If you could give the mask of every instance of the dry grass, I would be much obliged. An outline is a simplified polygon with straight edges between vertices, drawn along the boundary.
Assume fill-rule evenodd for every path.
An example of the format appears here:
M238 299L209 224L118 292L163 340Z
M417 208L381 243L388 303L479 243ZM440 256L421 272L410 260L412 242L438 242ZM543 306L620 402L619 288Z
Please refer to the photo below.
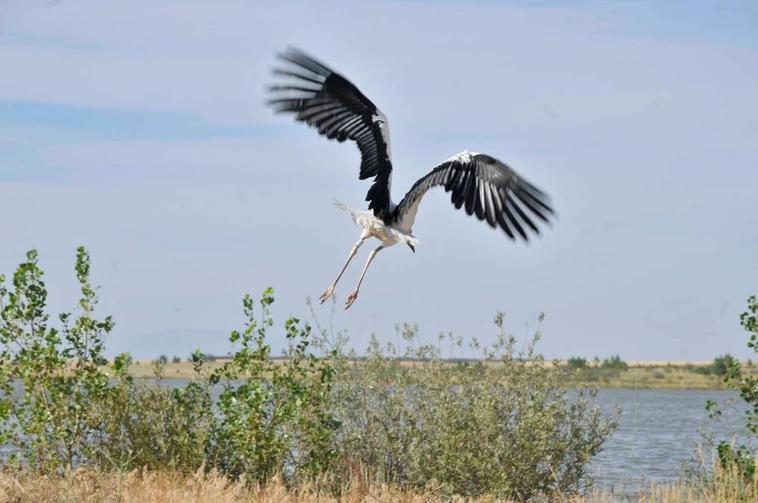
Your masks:
M654 503L716 503L714 502L725 503L752 502L758 501L758 491L755 490L755 485L747 494L741 493L736 486L723 485L710 488L697 485L681 483L671 484L672 485L656 486L652 487L649 493L641 496L639 501Z
M18 476L8 473L0 473L0 502L68 502L96 503L117 502L121 503L168 502L217 503L273 501L277 502L300 502L309 503L338 501L347 503L370 502L388 502L411 503L452 501L457 502L469 501L483 503L503 501L493 497L443 499L434 495L433 489L423 494L385 486L363 487L360 482L354 483L339 499L332 495L318 491L314 486L291 490L278 481L265 486L251 489L234 483L217 474L205 474L201 471L193 475L167 471L154 472L104 473L80 469L64 477ZM635 500L648 503L730 503L758 501L758 475L747 489L733 474L727 474L716 467L714 483L690 482L682 481L668 485L653 485ZM572 503L610 503L628 499L612 493L596 492L586 496L565 500Z
M338 499L333 495L321 493L311 486L292 491L279 482L271 483L263 487L249 489L238 483L229 483L223 476L199 472L189 476L174 472L132 472L124 474L106 473L79 470L60 479L34 476L18 477L8 474L0 474L0 502L89 502L93 503L117 502L122 503L167 502L219 503L268 501L275 502L363 502L374 501L408 503L443 501L432 494L413 493L385 486L374 486L362 489L358 483ZM476 501L495 502L495 498L484 498ZM444 501L466 501L461 498Z

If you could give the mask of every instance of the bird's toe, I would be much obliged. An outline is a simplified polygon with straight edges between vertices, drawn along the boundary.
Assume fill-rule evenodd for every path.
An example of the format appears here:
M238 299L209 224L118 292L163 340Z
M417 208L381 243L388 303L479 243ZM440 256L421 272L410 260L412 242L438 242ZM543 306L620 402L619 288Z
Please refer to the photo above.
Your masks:
M356 291L352 291L348 296L346 300L345 307L346 310L351 307L353 303L354 303L358 296L358 292Z
M321 295L319 298L320 298L320 302L323 304L332 294L335 286L331 286L325 290Z

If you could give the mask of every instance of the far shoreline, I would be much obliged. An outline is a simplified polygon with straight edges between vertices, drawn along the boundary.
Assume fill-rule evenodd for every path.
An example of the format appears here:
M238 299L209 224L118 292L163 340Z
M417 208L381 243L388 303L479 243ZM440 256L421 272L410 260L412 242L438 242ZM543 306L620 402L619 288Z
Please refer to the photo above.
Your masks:
M718 390L727 388L723 380L723 376L708 372L713 361L701 360L632 360L625 362L627 368L617 368L611 369L592 364L582 369L570 371L565 360L545 361L546 366L552 367L556 361L558 366L570 372L570 382L577 386L586 385L599 388L638 389ZM192 363L183 359L179 362L169 362L159 365L161 378L167 380L196 378ZM128 372L133 378L155 379L157 360L133 360ZM213 370L229 360L225 358L216 358L203 364L206 370ZM743 370L748 373L754 374L758 373L758 367L753 362L742 362ZM424 361L403 359L400 364L410 366L423 365ZM459 360L447 360L450 364L479 362L483 360L461 359ZM273 358L282 364L286 363L286 358ZM498 361L487 361L487 365L497 365ZM353 362L359 364L363 360L359 359Z

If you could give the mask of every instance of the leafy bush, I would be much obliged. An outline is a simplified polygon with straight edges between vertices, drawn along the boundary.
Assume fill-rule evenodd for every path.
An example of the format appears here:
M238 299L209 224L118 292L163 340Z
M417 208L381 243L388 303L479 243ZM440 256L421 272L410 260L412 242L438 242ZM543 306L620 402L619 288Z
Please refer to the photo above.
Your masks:
M619 355L614 355L607 359L604 359L600 367L604 369L619 370L626 370L628 367L627 363L622 360Z
M723 377L730 373L732 368L739 365L739 361L731 355L729 353L715 357L711 365L705 368L707 373Z
M755 436L754 440L758 440L758 378L754 375L743 375L739 361L730 355L726 354L715 359L713 366L723 378L728 387L739 391L742 399L748 407L745 416L745 423L748 430ZM735 449L733 442L722 440L717 445L716 450L721 468L725 471L739 474L741 479L746 486L754 484L756 476L756 453L743 443ZM740 315L740 322L742 326L749 335L747 346L758 354L758 298L754 295L747 300L747 310ZM716 403L708 400L706 407L712 418L721 415L721 411Z
M330 468L336 455L332 435L337 425L328 409L334 371L327 360L320 360L308 352L310 327L300 325L299 320L291 318L285 323L287 339L293 342L286 365L276 365L270 358L271 348L265 341L267 331L273 324L267 307L275 301L270 287L264 293L260 301L262 317L259 323L254 315L252 297L244 296L243 307L247 320L244 330L231 332L230 341L241 346L226 363L212 371L206 370L204 356L198 350L192 357L197 379L180 388L168 389L157 383L135 383L127 374L121 374L120 395L109 406L112 410L99 446L97 464L102 467L106 461L122 469L147 468L168 468L190 473L202 467L222 473L233 479L249 483L264 483L274 476L284 476L291 483L301 479L311 479ZM158 367L157 377L162 378Z
M386 483L421 490L433 489L437 494L474 496L484 494L521 500L574 494L587 484L586 466L616 425L591 406L592 390L582 389L575 393L568 389L560 374L551 370L534 350L538 333L524 353L515 352L515 338L504 336L501 316L497 316L498 342L483 351L492 358L484 361L450 363L440 359L436 347L420 345L406 352L404 361L398 359L393 347L381 348L375 338L371 343L367 360L347 370L337 391L338 417L343 424L339 433L344 455L349 462L362 467L374 483ZM405 326L404 338L416 342L415 327Z
M586 359L581 357L572 357L567 360L566 364L569 369L574 370L584 369L588 367L588 363Z
M714 358L712 365L713 373L720 376L726 376L731 373L734 369L739 367L739 361L730 354L725 354Z
M201 381L193 381L181 388L169 389L160 383L134 379L126 373L128 369L117 360L114 365L117 369L117 381L108 400L101 404L103 420L97 436L91 440L96 446L88 463L102 470L126 471L140 468L176 470L192 474L205 464L207 446L210 441L213 422L213 404L210 388Z
M46 309L47 294L36 250L30 251L13 276L11 291L5 285L5 278L0 275L0 341L2 345L0 373L0 444L9 444L17 448L20 454L12 454L11 462L23 462L34 469L49 473L59 473L89 458L94 447L89 440L98 432L100 418L93 406L106 400L111 389L107 375L100 369L103 364L104 335L110 332L114 325L110 316L101 321L92 317L98 298L89 281L90 260L85 250L80 247L77 252L75 269L81 292L76 318L69 313L59 314L60 328L51 327ZM20 398L14 397L14 377L22 389Z
M739 367L739 361L727 352L726 354L720 355L714 358L713 362L709 365L693 367L690 369L696 373L706 375L713 375L723 377L727 376L735 366Z
M261 298L261 321L255 319L252 298L248 295L244 297L243 306L247 321L243 331L233 331L229 341L242 344L230 360L211 373L208 378L211 385L221 384L222 390L217 401L217 408L208 455L209 467L216 468L235 479L264 482L276 474L288 475L290 479L315 476L331 468L337 452L332 435L339 425L331 414L331 391L336 371L328 360L318 359L307 350L311 342L311 327L307 324L303 326L297 318L289 318L285 323L286 337L290 345L285 364L279 365L271 360L271 347L265 341L267 331L273 324L268 307L274 302L273 289L267 288ZM203 361L196 357L198 364Z
M758 436L758 378L754 375L748 375L742 376L738 364L730 367L731 372L727 374L728 383L733 387L739 390L742 398L749 407L750 407L746 413L746 424L749 430ZM748 299L748 309L740 315L740 321L742 326L750 335L747 345L754 353L758 354L758 297L754 295Z
M82 294L77 318L69 314L60 314L61 329L50 327L45 309L47 294L36 252L31 250L13 277L13 290L9 290L0 276L0 362L0 444L16 448L9 462L44 473L62 473L78 466L93 465L102 469L168 468L191 472L203 466L247 482L263 482L275 474L288 476L292 481L303 476L311 477L329 468L336 451L331 436L337 425L329 409L334 370L328 360L320 360L308 352L310 327L291 317L285 324L286 336L292 345L285 365L278 366L270 360L270 347L265 342L266 332L273 324L267 308L274 301L272 289L266 289L261 301L263 319L259 325L254 316L252 299L246 295L243 304L247 322L243 332L233 332L229 340L242 344L231 360L213 372L205 372L203 357L198 351L192 356L199 379L175 390L161 386L164 357L154 363L157 383L136 382L128 373L129 355L119 355L108 369L103 353L105 335L114 327L110 316L99 322L92 315L98 299L89 281L90 260L84 248L77 251L76 271ZM218 400L212 400L212 386L222 387ZM21 397L15 395L14 378L21 383Z

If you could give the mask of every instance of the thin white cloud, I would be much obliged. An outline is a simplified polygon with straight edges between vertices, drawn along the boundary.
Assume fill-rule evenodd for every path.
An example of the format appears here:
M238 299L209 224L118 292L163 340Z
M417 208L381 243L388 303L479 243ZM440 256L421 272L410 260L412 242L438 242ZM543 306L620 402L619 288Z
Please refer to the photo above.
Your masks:
M274 52L291 42L315 52L358 81L397 119L407 116L455 128L448 118L474 116L481 130L543 123L622 119L653 106L677 106L673 98L683 92L687 107L678 107L677 114L708 105L708 96L725 85L737 85L740 91L758 85L754 50L666 40L633 38L617 32L620 23L606 16L561 8L527 9L496 5L367 4L359 8L342 2L288 4L287 9L268 4L244 2L161 2L137 1L106 4L99 2L63 2L54 8L16 6L1 24L7 40L0 47L0 58L5 74L0 85L0 98L86 105L191 112L218 121L271 123L271 117L261 104ZM358 14L374 22L355 23ZM721 97L729 102L734 92ZM556 113L544 114L546 107Z
M317 295L330 280L357 234L348 219L330 205L331 196L358 206L368 187L355 176L356 148L323 141L312 131L272 116L262 105L273 54L290 42L304 47L345 73L387 112L392 122L396 196L439 160L468 147L501 157L552 194L560 214L556 226L532 246L513 245L484 225L452 209L444 192L429 195L415 230L422 242L416 255L398 248L381 253L352 312L336 319L362 341L372 330L387 338L395 321L417 321L431 339L439 329L480 336L492 333L490 318L497 309L507 309L515 333L541 310L548 312L545 349L556 355L620 353L631 358L709 357L716 352L743 350L735 316L756 283L757 197L758 59L753 49L700 40L640 36L626 31L630 21L588 9L532 9L496 5L307 3L197 2L64 2L52 8L16 1L0 18L0 99L187 114L215 124L277 124L277 134L237 138L105 139L94 130L74 136L53 131L2 127L2 137L27 142L16 161L58 175L0 182L0 213L13 216L23 207L24 219L4 218L0 270L8 273L28 246L40 248L56 308L75 295L71 266L75 246L83 242L92 248L97 282L104 285L102 307L119 321L117 336L187 328L230 328L238 318L241 293L273 284L279 291L278 315L300 312L304 295ZM349 271L339 293L350 291L356 266ZM10 157L0 151L0 171Z

